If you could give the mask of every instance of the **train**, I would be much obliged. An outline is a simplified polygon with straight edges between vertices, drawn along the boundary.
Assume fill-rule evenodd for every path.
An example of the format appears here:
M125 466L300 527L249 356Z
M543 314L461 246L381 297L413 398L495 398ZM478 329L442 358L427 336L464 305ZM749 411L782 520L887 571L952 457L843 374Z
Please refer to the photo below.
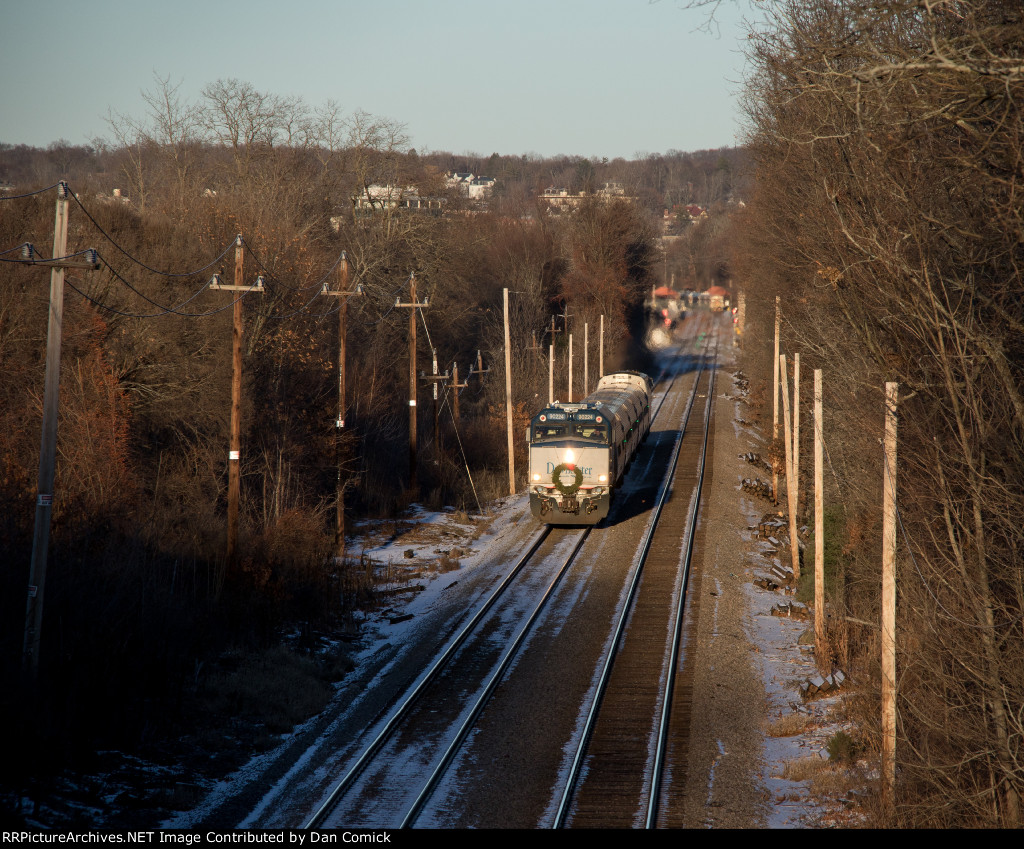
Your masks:
M716 312L721 312L730 307L730 299L728 290L716 285L710 287L706 293L711 311Z
M528 487L532 515L550 525L577 525L596 524L608 515L612 498L651 425L651 399L654 383L648 375L635 371L621 371L602 376L595 391L578 403L552 403L532 418L527 434L529 449Z

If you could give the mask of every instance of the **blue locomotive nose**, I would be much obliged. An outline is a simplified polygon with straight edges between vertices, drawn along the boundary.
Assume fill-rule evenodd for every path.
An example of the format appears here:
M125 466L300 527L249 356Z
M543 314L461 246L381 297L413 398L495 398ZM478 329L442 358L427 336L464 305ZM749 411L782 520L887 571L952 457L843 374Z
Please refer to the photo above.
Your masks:
M595 524L608 514L612 495L650 426L650 399L654 381L640 372L620 372L602 376L596 391L579 403L550 405L533 418L528 434L531 457L530 501L533 514L548 524ZM580 462L585 455L587 466Z

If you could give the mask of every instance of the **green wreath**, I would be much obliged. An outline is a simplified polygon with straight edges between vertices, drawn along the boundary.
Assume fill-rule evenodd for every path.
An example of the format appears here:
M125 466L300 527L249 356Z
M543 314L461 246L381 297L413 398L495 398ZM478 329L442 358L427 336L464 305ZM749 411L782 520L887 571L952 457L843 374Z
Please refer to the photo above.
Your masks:
M574 495L578 491L583 480L583 471L577 466L572 469L575 475L575 479L573 484L568 486L562 483L560 475L564 471L570 470L568 464L563 463L555 467L552 474L552 482L559 492L564 496Z

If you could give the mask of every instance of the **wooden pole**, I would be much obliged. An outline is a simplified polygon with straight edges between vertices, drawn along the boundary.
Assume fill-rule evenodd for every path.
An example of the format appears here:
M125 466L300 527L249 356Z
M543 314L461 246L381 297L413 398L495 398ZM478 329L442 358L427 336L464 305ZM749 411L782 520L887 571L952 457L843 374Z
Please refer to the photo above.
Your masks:
M23 667L32 682L37 679L41 634L42 617L54 488L62 332L64 267L52 266L51 274L43 407L43 417L36 503L34 533L27 592L26 615L23 648ZM68 231L68 185L61 180L56 203L53 254L54 259L65 257Z
M453 380L452 387L453 393L453 408L454 420L457 426L460 421L460 415L459 400L460 390L465 385L459 384L459 379L457 362L453 362Z
M417 472L417 418L416 356L416 281L414 271L410 276L410 300L411 306L409 320L409 470L410 490L415 498L418 489Z
M439 377L436 349L432 353L432 407L435 453L437 462L440 461L439 411Z
M338 338L338 415L336 423L335 444L336 458L336 525L335 542L336 556L344 557L345 543L343 460L343 434L346 422L346 347L349 273L346 253L342 252L339 276L339 287L341 302L339 309Z
M572 334L568 334L568 392L567 403L573 403L573 338Z
M823 467L823 424L822 401L822 369L814 369L814 484L815 542L815 657L819 670L824 674L830 673L831 669L825 669L824 664L827 652L825 628L824 557Z
M799 544L797 528L796 506L796 482L793 477L793 470L791 444L790 404L788 392L788 381L786 371L785 355L780 355L778 363L782 385L781 389L783 394L783 412L787 491L792 571L795 581L799 581L800 577L799 554Z
M548 404L551 405L554 403L553 388L553 378L554 356L554 344L552 343L549 348L549 385Z
M602 314L600 318L599 341L599 378L604 376L604 352L603 348L604 342L604 315Z
M772 483L774 504L778 505L778 452L779 418L778 400L779 396L779 366L780 344L780 296L776 296L774 343L773 390L773 420L772 443Z
M237 551L240 491L240 429L243 320L242 305L243 298L238 296L233 305L232 356L232 375L228 473L227 552L226 556L228 572L233 572L237 565ZM241 234L236 238L234 286L243 287L244 249Z
M896 712L895 704L896 690L895 616L896 600L895 561L896 535L896 501L897 423L898 382L887 382L885 390L885 408L883 490L882 570L882 703L883 759L883 779L887 803L891 806L894 801L895 780Z
M504 322L505 364L506 403L508 462L509 486L509 494L514 495L516 490L515 483L513 431L511 363L508 289L504 287L503 292Z
M792 411L793 427L792 445L793 459L793 480L798 483L800 479L800 353L794 353L793 382L793 407ZM799 489L796 490L797 504L799 511Z
M416 282L415 273L411 272L409 277L410 293L410 303L402 303L400 299L396 299L395 308L410 308L409 327L409 417L409 487L411 495L415 498L418 494L417 467L417 426L416 361L416 310L429 307L429 299L419 304L416 299Z
M584 323L584 355L583 378L583 386L582 397L586 397L589 393L588 350L589 346L588 341L588 324Z

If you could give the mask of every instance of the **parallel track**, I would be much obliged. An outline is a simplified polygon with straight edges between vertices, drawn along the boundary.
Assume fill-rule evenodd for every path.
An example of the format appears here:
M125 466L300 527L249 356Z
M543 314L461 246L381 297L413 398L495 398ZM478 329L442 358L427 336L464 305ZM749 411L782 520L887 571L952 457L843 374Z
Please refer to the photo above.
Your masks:
M502 582L424 674L406 697L394 708L378 733L367 745L304 826L308 829L328 827L352 805L359 809L358 796L388 788L399 801L387 814L396 826L407 827L413 825L436 788L557 585L565 575L592 529L581 531L571 551L529 616L519 619L525 623L497 661L484 661L485 670L477 663L468 643L488 628L495 627L490 616L528 564L545 559L538 556L573 533L546 527L535 536L528 551L522 556ZM396 746L407 752L415 750L418 762L423 750L431 748L412 783L416 785L396 790L393 785L409 777L390 774L381 763L396 759L392 751ZM420 729L425 726L448 729L443 735L434 733L435 743L422 743ZM652 418L657 417L677 377L673 375ZM699 376L688 401L687 418L698 393ZM673 504L667 495L671 486L667 477L663 490L663 506ZM644 543L649 550L657 516ZM368 772L379 770L379 776L367 779ZM360 782L369 783L373 789L359 787ZM674 452L678 457L681 436ZM345 825L358 825L348 818ZM461 694L459 699L451 698L453 693Z
M546 526L534 538L528 550L513 567L491 595L441 653L415 686L392 711L381 730L366 746L328 796L303 827L309 829L324 827L331 814L340 804L360 776L374 760L388 741L393 740L405 724L409 722L415 708L431 687L440 681L442 674L451 667L458 652L472 635L479 632L489 613L504 596L516 578L532 560L551 535L552 529Z
M643 556L634 576L598 685L598 689L553 822L553 827L653 827L657 826L671 722L690 566L697 523L714 392L714 366L706 370L702 365L687 405L684 428L680 436L644 543ZM697 396L707 399L700 422L690 425L691 413ZM678 728L676 740L678 750L685 750L685 728Z

